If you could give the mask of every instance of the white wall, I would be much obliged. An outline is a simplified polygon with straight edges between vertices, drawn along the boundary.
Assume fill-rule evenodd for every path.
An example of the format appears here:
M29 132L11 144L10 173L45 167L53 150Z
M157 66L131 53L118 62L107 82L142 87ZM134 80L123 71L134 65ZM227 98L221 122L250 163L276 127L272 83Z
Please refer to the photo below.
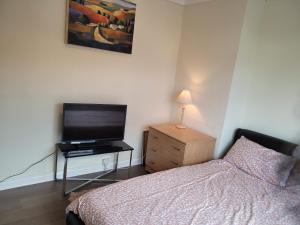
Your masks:
M232 81L230 95L223 127L222 134L220 138L219 145L217 149L216 155L220 156L226 148L230 145L236 128L241 127L242 119L244 113L247 91L252 76L257 72L253 71L256 69L255 64L256 57L258 54L257 44L258 40L259 26L261 22L264 11L265 1L257 0L248 1L247 5L247 9L245 13L244 23L242 31L241 38L239 46L239 50L234 72L233 80Z
M54 144L60 140L61 102L76 102L128 104L128 113L125 140L136 149L134 153L134 162L139 162L141 155L141 141L143 127L150 123L166 121L170 120L171 98L173 90L179 42L181 31L182 6L163 0L138 0L137 5L137 14L133 50L133 54L129 55L64 44L65 22L65 1L59 0L29 0L25 1L13 0L0 0L0 25L1 29L0 44L0 179L20 171L30 164L38 160L54 150ZM0 185L1 188L45 180L52 178L54 160L51 158L33 168L25 174ZM92 160L90 158L83 161L75 160L70 167L75 173L79 171L100 166L99 158ZM127 159L124 155L121 159L125 164Z
M300 18L300 0L273 0L269 1L253 0L248 2L245 23L243 29L238 58L231 89L230 102L228 106L221 142L218 151L220 154L230 142L234 130L239 127L250 129L261 132L281 138L300 144L300 60L300 28L299 24Z
M54 143L60 140L61 102L80 102L128 104L128 116L125 140L135 148L134 162L139 163L141 154L141 137L143 128L150 123L164 122L177 117L178 105L172 107L175 85L175 93L184 88L191 89L195 105L188 108L185 123L190 126L219 138L215 156L220 156L231 140L234 130L239 127L251 129L300 143L300 70L299 65L300 41L300 0L216 0L182 7L165 0L139 0L138 3L133 53L129 55L64 44L65 18L65 1L29 0L25 1L9 0L1 0L0 5L0 143L0 179L17 172L46 155L54 150ZM33 168L25 174L0 185L0 189L51 179L53 174L53 157ZM71 166L72 174L94 171L101 163L98 157L81 160L73 160ZM122 166L128 162L124 154L121 158Z
M177 92L185 88L190 89L192 94L194 106L187 109L185 119L185 124L218 138L221 133L232 78L238 49L243 20L246 4L246 0L215 0L198 4L189 5L185 7L183 21L182 36L177 69L176 83L175 88ZM178 107L176 104L174 113Z

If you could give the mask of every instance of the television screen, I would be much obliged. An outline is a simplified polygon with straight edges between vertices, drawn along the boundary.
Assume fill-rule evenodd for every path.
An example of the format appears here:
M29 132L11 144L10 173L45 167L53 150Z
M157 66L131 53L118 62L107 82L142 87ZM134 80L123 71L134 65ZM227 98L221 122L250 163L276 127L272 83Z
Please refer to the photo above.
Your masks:
M65 103L63 106L63 142L85 142L92 141L119 140L123 140L124 138L125 123L126 119L127 105L114 105L92 104L77 104Z

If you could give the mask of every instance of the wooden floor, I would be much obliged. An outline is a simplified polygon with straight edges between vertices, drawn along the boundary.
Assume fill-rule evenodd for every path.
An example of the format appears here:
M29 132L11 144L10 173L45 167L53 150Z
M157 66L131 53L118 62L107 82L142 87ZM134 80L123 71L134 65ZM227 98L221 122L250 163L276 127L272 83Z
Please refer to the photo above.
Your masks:
M12 189L4 191L0 191L0 225L65 225L65 209L68 204L67 197L62 196L62 182L54 182L45 183ZM134 177L146 174L143 166L134 166L130 172L130 177ZM116 173L105 176L108 178L115 176L119 179L127 179L127 169L120 169ZM94 183L85 188L94 188L102 186L104 184Z

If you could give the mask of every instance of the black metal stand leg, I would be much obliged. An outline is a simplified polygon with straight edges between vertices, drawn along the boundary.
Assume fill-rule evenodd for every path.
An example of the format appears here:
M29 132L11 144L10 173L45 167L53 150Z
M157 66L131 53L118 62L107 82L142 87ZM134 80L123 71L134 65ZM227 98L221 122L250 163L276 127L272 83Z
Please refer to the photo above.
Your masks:
M115 155L115 163L114 167L115 165L114 170L115 173L114 174L114 180L117 180L117 175L116 171L118 170L118 163L119 157L119 153L118 151Z
M63 194L66 195L66 186L67 174L67 170L68 158L65 158L64 170L63 175Z
M57 181L57 173L58 159L58 151L60 150L56 149L55 158L55 167L54 176L54 180Z
M132 159L133 151L131 151L130 154L130 160L129 167L133 166L132 165Z
M130 151L130 158L128 170L128 180L130 177L130 175L132 163L132 155L133 151Z
M117 171L118 167L119 153L118 151L116 154L115 167L115 171Z

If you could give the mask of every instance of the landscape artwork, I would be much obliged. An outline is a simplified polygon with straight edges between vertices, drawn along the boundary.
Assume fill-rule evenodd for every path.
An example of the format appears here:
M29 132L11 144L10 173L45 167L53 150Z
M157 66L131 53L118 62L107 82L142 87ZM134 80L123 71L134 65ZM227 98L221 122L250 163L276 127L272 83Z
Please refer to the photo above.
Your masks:
M132 52L133 36L134 32L136 8L135 0L68 0L68 17L67 40L68 43L78 45L95 48L131 54Z

